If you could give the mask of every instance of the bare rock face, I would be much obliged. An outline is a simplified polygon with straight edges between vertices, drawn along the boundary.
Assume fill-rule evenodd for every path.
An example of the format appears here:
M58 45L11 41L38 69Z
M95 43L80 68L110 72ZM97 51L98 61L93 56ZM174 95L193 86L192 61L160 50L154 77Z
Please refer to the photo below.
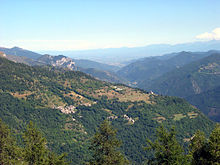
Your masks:
M58 67L67 68L71 70L77 70L75 63L72 59L62 55L54 56L48 55L44 55L42 56L37 60L40 62L44 63L48 65L53 65L51 66Z
M191 81L193 89L195 93L196 94L200 94L201 92L201 90L199 86L195 80L193 80Z
M76 68L75 63L72 59L67 57L62 57L61 59L57 59L57 61L55 56L53 61L51 61L51 65L57 67L62 67L67 68L71 70L75 70Z

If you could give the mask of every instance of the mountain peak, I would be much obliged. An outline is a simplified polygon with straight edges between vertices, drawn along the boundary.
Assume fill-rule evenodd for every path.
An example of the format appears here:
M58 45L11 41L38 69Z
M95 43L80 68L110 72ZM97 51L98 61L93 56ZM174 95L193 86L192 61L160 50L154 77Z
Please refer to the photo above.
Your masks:
M15 46L15 47L10 48L13 50L25 50L19 47Z
M33 59L35 60L41 56L41 54L37 53L27 50L23 49L19 47L16 46L12 48L1 48L0 46L0 51L4 52L6 55L10 55L21 56Z
M65 58L69 58L63 55L58 55L57 57L63 58L64 57Z

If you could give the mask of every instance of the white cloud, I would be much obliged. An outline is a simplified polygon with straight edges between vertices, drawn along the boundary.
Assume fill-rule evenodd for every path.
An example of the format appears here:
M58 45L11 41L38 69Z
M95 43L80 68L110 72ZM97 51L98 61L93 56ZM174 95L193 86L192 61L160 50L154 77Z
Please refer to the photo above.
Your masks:
M219 40L220 38L220 28L217 28L215 29L211 32L206 32L196 36L197 39L208 40Z

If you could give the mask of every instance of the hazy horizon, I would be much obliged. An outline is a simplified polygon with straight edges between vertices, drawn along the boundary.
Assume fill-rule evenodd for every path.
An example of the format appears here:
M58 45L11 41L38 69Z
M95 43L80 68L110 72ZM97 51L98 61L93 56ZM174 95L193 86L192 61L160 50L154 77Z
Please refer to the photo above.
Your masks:
M78 0L69 1L49 0L45 1L41 0L37 1L31 0L9 1L4 0L0 3L2 7L0 13L1 17L0 36L0 46L5 47L11 47L16 46L35 51L50 50L57 50L61 51L68 50L85 50L111 48L132 47L141 47L154 44L173 44L220 39L220 18L217 16L220 15L220 1L216 0L190 1L192 0L178 1L167 0L165 4L163 0L150 1L116 0L107 1L91 0L80 1Z

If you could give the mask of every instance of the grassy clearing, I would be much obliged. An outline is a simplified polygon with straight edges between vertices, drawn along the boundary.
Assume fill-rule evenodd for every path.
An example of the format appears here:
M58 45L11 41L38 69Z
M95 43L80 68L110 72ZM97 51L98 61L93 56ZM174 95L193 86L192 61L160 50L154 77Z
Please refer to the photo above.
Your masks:
M130 104L132 105L129 105L127 109L124 111L127 111L131 109L134 105L135 104Z
M181 120L181 119L186 117L186 115L180 114L174 114L174 116L173 120L177 121Z
M166 121L166 118L162 116L159 116L152 119L155 120L159 123L162 123L165 119Z
M81 104L82 105L90 105L94 104L94 102L86 98L81 95L78 94L73 91L69 92L71 93L65 94L63 95L69 97L75 101L77 105Z
M143 101L149 104L154 104L154 102L150 101L150 94L147 94L138 90L123 86L113 86L109 87L106 87L96 90L95 91L91 93L87 92L86 94L87 94L95 98L99 98L103 96L107 96L109 100L110 99L113 99L118 98L120 102L125 102L129 101L133 102L138 101Z
M196 118L198 115L198 113L192 112L188 112L187 115L188 115L190 119Z
M26 99L27 97L28 96L32 94L34 92L29 91L25 91L21 93L17 92L13 93L9 93L13 96L21 99L21 98Z
M102 109L111 115L112 113L112 111L108 109Z
M63 100L59 97L55 95L50 95L44 94L45 96L43 98L42 103L44 100L45 104L46 106L47 104L47 107L53 108L55 106L65 106L66 104L67 103L63 102Z

